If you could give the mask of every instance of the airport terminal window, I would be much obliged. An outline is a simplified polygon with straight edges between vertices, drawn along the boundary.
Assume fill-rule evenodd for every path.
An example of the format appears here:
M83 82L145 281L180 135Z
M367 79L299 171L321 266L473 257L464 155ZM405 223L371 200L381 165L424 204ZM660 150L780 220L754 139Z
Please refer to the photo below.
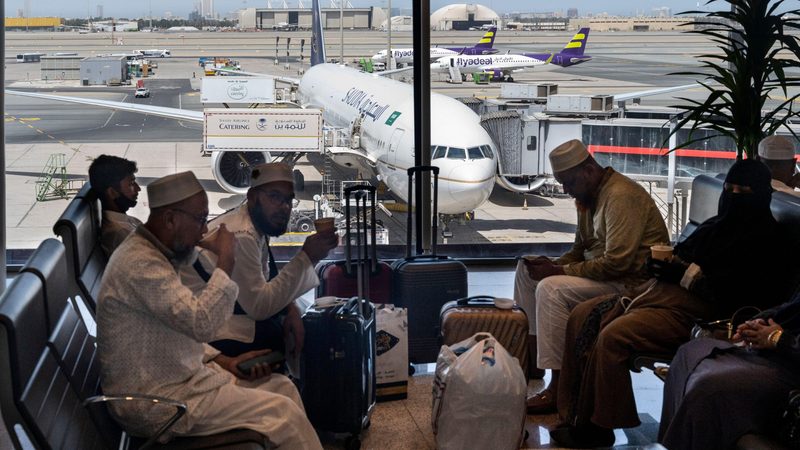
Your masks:
M481 146L481 147L485 156L490 159L494 157L494 154L490 146L486 145Z
M465 149L461 148L450 147L449 150L447 154L447 158L450 159L466 159L466 153Z
M434 149L432 156L432 159L444 158L446 154L447 148L446 146L435 146Z
M485 157L484 156L480 148L481 147L472 147L468 149L469 159L482 159Z

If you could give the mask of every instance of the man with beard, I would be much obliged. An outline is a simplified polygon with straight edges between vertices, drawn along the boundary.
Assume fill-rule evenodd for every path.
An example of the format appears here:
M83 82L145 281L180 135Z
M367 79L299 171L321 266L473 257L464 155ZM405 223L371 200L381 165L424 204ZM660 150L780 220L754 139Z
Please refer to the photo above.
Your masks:
M217 228L224 224L236 236L237 250L237 262L231 277L240 287L234 314L212 344L227 357L235 357L249 351L269 349L293 356L299 355L303 343L304 333L300 311L294 300L317 285L319 281L314 266L338 244L338 238L334 232L316 233L307 237L300 252L279 271L269 248L269 239L286 233L294 198L294 188L291 167L282 163L260 164L253 169L246 201L241 205L221 215L210 222L207 237L213 236ZM200 261L205 266L206 252L202 252ZM196 264L195 269L199 272L204 271Z
M150 212L147 222L135 230L112 255L105 270L97 306L97 345L103 391L109 395L131 393L172 399L188 405L186 412L163 437L209 435L239 428L248 428L260 432L280 448L303 449L322 449L317 436L306 417L298 391L288 378L278 375L267 376L257 367L257 374L241 379L211 360L214 353L206 343L215 337L231 315L239 289L229 276L234 271L236 246L233 234L221 225L213 238L201 242L203 247L217 256L207 284L194 291L180 281L179 270L196 259L195 247L207 229L208 197L192 172L183 172L158 179L147 187ZM158 403L127 401L110 404L110 411L128 433L137 436L152 436L175 411Z
M514 294L515 300L528 315L530 327L529 344L531 358L529 362L532 375L541 377L544 369L552 369L551 382L545 390L528 399L528 414L542 414L555 412L566 325L571 310L581 302L603 294L621 293L644 282L648 277L644 264L652 245L669 242L669 236L662 217L653 200L641 186L609 167L602 168L589 153L581 141L571 140L555 148L549 155L554 177L563 187L564 191L575 199L578 215L576 234L572 249L555 260L544 257L527 256L519 261L516 269Z
M138 226L142 224L140 220L125 213L136 204L140 188L136 181L137 166L135 162L119 157L108 155L100 155L91 164L89 168L89 176L91 188L95 192L101 203L102 209L102 222L100 242L105 254L109 257L119 244Z

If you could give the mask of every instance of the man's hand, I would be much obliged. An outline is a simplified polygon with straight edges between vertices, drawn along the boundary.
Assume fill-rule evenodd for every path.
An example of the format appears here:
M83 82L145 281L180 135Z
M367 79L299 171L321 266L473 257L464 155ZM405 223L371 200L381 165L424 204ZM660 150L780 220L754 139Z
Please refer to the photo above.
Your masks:
M770 318L767 322L763 319L750 320L738 326L737 331L733 338L734 341L744 341L748 347L758 349L773 348L773 345L769 342L768 337L773 331L782 329L783 328Z
M304 251L311 261L312 265L316 265L323 258L328 255L329 251L338 245L338 236L336 235L335 229L331 232L315 233L307 237L301 249Z
M288 307L287 315L284 319L283 325L284 341L288 342L291 336L294 341L294 346L290 353L294 356L300 354L303 348L304 338L304 328L300 312L300 308L294 303L291 303ZM290 348L288 345L287 350Z
M554 264L551 260L545 257L540 257L535 259L524 259L525 265L528 271L529 276L534 280L540 281L550 276L559 275L564 275L564 271L562 266Z
M232 373L238 378L246 380L253 380L264 377L270 376L272 372L268 364L262 363L254 365L249 374L242 373L237 366L240 363L248 360L271 352L271 349L257 350L244 353L236 357L230 357L220 354L212 360L228 371Z
M221 224L218 229L199 243L200 246L216 254L218 257L217 267L223 270L230 276L234 267L235 259L236 240L234 234L227 229L225 224Z

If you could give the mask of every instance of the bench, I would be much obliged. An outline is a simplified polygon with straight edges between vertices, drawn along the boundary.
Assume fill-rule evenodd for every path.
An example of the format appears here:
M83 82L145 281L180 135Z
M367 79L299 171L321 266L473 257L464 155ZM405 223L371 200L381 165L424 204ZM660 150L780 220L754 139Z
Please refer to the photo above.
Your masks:
M254 449L275 448L266 437L252 430L235 430L211 436L179 438L165 444L156 443L159 434L146 439L127 436L110 415L106 403L110 401L157 401L175 408L173 419L162 428L161 434L182 416L186 406L168 399L156 399L133 395L103 396L100 387L100 372L94 336L90 335L78 312L68 298L65 278L62 273L51 269L65 266L65 251L59 240L46 240L26 265L27 269L18 274L0 298L0 380L0 410L15 448L68 449L139 449L148 448L171 449ZM53 308L61 307L56 321L51 321Z
M101 280L107 262L107 258L100 244L100 233L102 217L100 201L87 182L67 207L55 224L53 229L55 234L60 236L66 249L67 262L67 274L70 280L70 291L78 295L89 310L94 313Z
M717 214L719 197L723 189L724 175L713 177L706 175L700 175L693 180L692 191L688 221L678 239L679 243L688 237L701 223ZM800 242L800 198L784 192L774 192L772 196L771 209L773 215L777 221L793 231L796 242ZM635 372L641 372L642 368L648 368L652 370L663 380L666 376L665 371L659 369L658 365L668 365L674 355L636 355L630 359L631 370ZM771 437L752 434L748 434L741 437L735 447L740 450L759 450L763 449L780 450L786 448Z

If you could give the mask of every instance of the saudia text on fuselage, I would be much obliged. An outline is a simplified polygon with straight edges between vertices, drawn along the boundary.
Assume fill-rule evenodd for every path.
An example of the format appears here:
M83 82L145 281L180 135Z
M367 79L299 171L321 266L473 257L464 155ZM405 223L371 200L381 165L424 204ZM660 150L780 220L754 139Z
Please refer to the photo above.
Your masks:
M373 99L373 95L369 94L364 91L354 87L352 87L341 100L345 104L354 108L361 114L372 119L373 121L377 121L384 112L389 108L389 104L382 105Z

